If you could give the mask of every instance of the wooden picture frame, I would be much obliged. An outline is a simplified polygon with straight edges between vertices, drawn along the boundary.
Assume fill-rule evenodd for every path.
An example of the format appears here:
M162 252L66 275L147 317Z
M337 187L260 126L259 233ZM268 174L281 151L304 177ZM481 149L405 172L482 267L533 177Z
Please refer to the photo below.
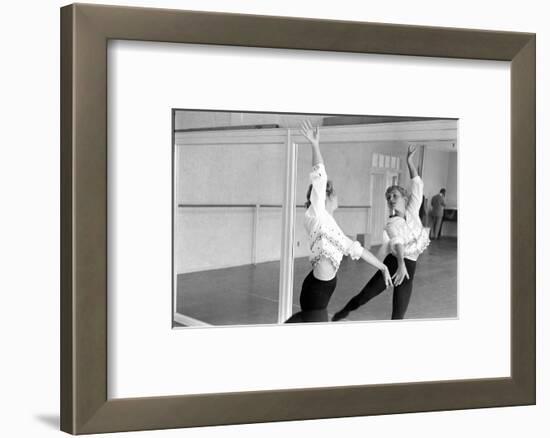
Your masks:
M61 9L61 430L76 434L275 421L534 404L535 400L535 122L535 35L527 33L441 28L294 18L75 4ZM511 377L498 378L244 392L216 394L107 399L107 42L112 39L220 45L511 61Z

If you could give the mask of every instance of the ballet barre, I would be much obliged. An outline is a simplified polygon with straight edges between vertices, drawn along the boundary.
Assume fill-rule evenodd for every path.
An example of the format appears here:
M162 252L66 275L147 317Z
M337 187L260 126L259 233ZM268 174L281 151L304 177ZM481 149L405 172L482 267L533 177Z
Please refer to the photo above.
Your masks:
M178 204L178 208L259 208L282 208L282 204ZM371 208L371 205L339 205L337 209L354 209ZM304 204L300 204L295 206L297 208L305 208Z
M282 209L282 204L242 204L238 203L232 204L196 204L180 203L178 205L178 209L191 209L195 208L197 209L210 208L223 209L240 208L253 209L252 236L251 261L255 266L258 262L258 244L257 246L259 229L260 213L261 209L270 209L277 208ZM369 210L373 207L370 205L342 205L337 208L340 210L358 210L365 209ZM305 209L305 205L301 204L295 206L296 208ZM366 220L370 221L370 217Z

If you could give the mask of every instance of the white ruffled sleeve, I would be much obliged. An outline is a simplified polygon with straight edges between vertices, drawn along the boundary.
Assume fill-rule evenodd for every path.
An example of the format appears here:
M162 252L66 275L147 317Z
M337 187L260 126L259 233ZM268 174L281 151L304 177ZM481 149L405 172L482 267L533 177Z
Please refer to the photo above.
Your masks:
M312 171L310 174L310 179L312 186L312 190L310 196L310 200L311 204L310 206L317 214L325 210L326 191L327 181L328 177L323 163L313 166Z
M400 218L394 218L389 220L385 228L389 241L389 246L392 252L396 251L395 250L395 246L399 244L405 245L405 239L403 227L404 223L404 219Z
M410 194L410 198L409 203L407 209L413 213L413 214L418 215L419 209L423 202L423 190L424 184L420 176L415 176L411 181Z
M354 241L349 249L349 256L354 260L358 260L361 256L363 252L363 248L361 244L357 241Z
M344 243L345 251L344 255L351 256L349 257L353 260L358 260L361 256L363 252L363 248L361 244L357 241L352 240L346 236L345 237L345 241Z

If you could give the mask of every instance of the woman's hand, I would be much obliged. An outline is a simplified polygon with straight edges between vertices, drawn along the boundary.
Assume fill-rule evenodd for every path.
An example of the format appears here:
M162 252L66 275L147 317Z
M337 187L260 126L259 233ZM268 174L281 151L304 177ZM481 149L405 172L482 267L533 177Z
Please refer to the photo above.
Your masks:
M314 146L319 146L319 127L317 127L313 128L310 121L307 120L302 123L301 128L301 132L304 137Z
M416 152L417 150L416 146L412 145L409 145L408 147L407 158L408 160L412 158Z
M397 271L395 273L392 278L395 281L393 282L394 286L398 286L404 282L405 278L409 279L409 275L406 266L404 262L399 262L398 265Z
M383 268L381 268L382 274L383 272L386 288L390 287L393 285L389 270L386 265L383 265Z

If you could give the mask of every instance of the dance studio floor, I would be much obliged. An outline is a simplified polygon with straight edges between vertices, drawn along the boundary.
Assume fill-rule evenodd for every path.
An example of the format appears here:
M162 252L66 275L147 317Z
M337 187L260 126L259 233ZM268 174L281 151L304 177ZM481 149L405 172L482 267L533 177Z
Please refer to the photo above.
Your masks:
M212 325L268 324L277 322L278 298L279 262L269 262L256 265L249 265L203 272L178 275L178 312ZM457 238L443 238L437 241L432 241L429 247L421 256L418 262L414 282L414 287L406 318L453 318L457 316ZM338 273L338 283L328 308L330 316L338 310L353 296L359 292L376 270L363 261L353 261L345 256ZM390 289L373 299L369 303L350 314L347 320L357 321L390 319L392 294ZM299 295L303 279L311 269L307 257L295 260L295 272L293 306L294 313L299 311Z

